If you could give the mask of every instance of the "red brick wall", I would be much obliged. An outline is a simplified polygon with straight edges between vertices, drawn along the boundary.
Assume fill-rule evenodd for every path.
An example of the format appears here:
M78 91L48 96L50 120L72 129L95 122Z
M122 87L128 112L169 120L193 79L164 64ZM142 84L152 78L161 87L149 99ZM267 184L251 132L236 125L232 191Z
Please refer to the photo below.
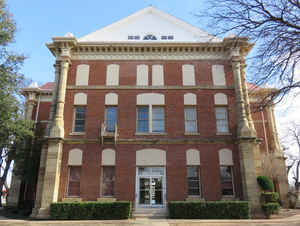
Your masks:
M176 200L184 200L187 196L186 163L186 150L193 148L200 150L200 179L203 198L207 200L219 200L221 197L219 159L218 150L225 148L230 148L233 152L233 158L234 164L233 171L236 197L242 197L242 190L238 150L235 145L212 144L192 145L136 145L126 144L114 146L112 145L86 144L65 144L63 150L61 176L59 192L59 200L65 197L67 186L68 168L67 164L69 151L74 148L78 148L83 150L83 159L80 190L82 200L95 200L100 197L101 160L101 152L106 148L110 148L116 150L116 166L115 197L119 200L135 200L136 166L136 151L147 148L154 148L161 149L166 151L166 175L167 201Z
M119 90L105 89L73 90L67 89L64 113L65 138L81 139L82 138L95 139L99 137L100 122L103 122L105 109L104 104L106 93L113 92L118 94L118 126L120 139L136 139L136 94L153 92L165 94L165 126L166 136L138 136L138 138L153 138L158 139L165 138L172 139L207 138L214 139L223 136L217 136L215 115L214 94L220 92L227 94L228 98L229 125L232 136L236 137L236 122L234 90L195 89L191 90L139 90L133 89ZM242 196L241 181L238 150L236 144L224 144L218 143L191 145L192 144L163 145L119 144L115 146L95 144L64 144L60 185L59 192L59 201L66 195L68 168L67 163L69 151L73 148L80 148L83 152L83 161L81 179L81 196L83 200L96 200L100 193L101 151L106 148L116 149L116 168L115 197L120 200L129 200L134 201L135 197L136 163L136 151L146 148L158 148L166 151L166 172L167 200L183 200L187 197L186 164L186 150L191 148L199 150L201 156L200 177L203 197L207 200L219 200L221 197L219 159L218 150L226 148L233 150L235 193L238 198ZM164 68L164 84L172 86L182 86L182 77L181 64L195 64L195 71L196 85L212 85L211 65L216 64L224 64L226 76L227 85L233 86L233 76L230 62L224 61L119 61L73 61L68 74L68 85L75 85L76 69L78 64L90 64L89 85L105 85L106 79L106 64L120 64L119 85L136 85L136 65L141 64L149 64L149 84L151 84L151 66L155 64L162 64ZM198 136L184 136L184 93L195 93L197 97ZM85 135L81 136L70 135L72 130L74 107L74 93L83 92L87 94L87 101Z

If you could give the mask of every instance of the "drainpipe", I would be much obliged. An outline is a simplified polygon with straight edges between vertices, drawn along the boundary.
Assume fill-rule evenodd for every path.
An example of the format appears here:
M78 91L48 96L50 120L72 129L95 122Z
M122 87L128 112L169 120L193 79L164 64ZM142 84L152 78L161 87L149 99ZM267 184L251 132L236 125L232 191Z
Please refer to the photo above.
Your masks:
M269 146L267 137L265 124L264 113L263 109L260 110L262 110L261 113L263 125L264 134L266 146L267 154L269 154Z

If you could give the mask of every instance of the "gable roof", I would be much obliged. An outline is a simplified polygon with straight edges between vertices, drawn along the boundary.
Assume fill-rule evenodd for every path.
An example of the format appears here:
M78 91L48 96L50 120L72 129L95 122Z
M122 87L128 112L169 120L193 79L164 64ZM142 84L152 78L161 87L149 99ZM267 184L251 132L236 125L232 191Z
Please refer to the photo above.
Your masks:
M164 12L157 9L152 6L149 6L121 20L89 34L78 39L79 42L149 42L142 39L147 35L154 35L158 40L150 40L150 42L209 42L209 41L220 42L220 39L198 28ZM161 36L173 36L173 40L162 40ZM139 40L128 40L128 36L139 36Z

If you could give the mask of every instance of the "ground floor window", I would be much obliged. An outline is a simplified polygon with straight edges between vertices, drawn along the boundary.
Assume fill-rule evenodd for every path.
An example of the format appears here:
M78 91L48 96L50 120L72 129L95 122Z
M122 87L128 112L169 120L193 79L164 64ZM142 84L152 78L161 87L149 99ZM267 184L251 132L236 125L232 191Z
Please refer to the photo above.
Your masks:
M220 167L221 183L221 187L222 195L225 196L233 196L234 194L233 181L232 170L232 166L222 166Z
M188 194L190 196L199 196L201 195L200 182L200 168L197 166L188 166L187 169L187 176Z
M69 166L69 172L68 183L67 196L80 197L80 185L81 167L79 166Z
M115 173L115 167L113 166L103 166L102 169L102 185L101 183L102 191L102 196L114 196L114 191Z

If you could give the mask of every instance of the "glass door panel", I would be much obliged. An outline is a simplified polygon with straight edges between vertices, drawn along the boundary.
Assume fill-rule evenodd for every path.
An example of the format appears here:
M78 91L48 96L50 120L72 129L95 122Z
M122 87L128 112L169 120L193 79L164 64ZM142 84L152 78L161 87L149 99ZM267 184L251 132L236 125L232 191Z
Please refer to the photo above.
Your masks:
M160 178L151 178L151 204L154 205L161 205L163 204L162 199L162 177L158 177Z
M150 191L150 178L139 178L139 204L148 205L152 204L151 203L150 200L151 196Z

